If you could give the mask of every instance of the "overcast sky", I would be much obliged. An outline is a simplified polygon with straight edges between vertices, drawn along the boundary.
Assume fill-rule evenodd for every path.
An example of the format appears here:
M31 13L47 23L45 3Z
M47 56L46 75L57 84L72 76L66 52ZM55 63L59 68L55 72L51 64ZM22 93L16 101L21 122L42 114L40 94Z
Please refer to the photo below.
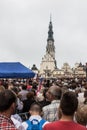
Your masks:
M48 33L48 29L50 18L50 12L52 15L52 19L54 35L55 44L56 52L55 56L56 54L57 65L59 69L64 64L62 63L68 62L72 67L77 62L82 62L84 65L87 61L87 0L0 0L0 62L20 62L26 66L31 68L34 63L38 68L40 68L40 64L42 60L42 57L45 55L47 42Z

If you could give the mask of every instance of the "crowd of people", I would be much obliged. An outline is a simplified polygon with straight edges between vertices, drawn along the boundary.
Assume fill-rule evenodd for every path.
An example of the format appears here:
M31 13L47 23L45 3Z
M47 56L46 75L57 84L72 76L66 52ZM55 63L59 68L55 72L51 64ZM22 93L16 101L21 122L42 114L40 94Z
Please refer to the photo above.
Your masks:
M87 83L85 79L81 79L77 78L73 79L66 78L68 79L47 79L49 80L43 79L4 79L0 80L0 130L43 130L53 130L51 129L57 130L55 129L64 130L62 129L68 130L66 129L73 130L78 130L76 129L82 130L86 130L87 128Z

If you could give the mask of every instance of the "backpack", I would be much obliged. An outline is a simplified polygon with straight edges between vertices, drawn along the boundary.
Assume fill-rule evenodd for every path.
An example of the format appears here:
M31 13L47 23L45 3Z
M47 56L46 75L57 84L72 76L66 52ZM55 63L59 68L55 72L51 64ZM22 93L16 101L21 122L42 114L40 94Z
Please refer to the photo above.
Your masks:
M25 122L29 125L28 126L27 130L42 130L42 128L43 124L47 121L43 119L39 122L38 120L34 119L32 121L28 120Z

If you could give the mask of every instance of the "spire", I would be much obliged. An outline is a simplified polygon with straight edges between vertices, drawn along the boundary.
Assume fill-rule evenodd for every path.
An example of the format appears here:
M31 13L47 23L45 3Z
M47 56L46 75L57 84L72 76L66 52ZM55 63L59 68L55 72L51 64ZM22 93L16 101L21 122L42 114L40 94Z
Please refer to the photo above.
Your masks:
M50 23L52 20L51 21L52 18L51 13L50 15Z
M53 29L51 18L51 14L50 17L50 21L49 26L48 37L47 41L52 40L54 42L53 36L53 32L52 27Z

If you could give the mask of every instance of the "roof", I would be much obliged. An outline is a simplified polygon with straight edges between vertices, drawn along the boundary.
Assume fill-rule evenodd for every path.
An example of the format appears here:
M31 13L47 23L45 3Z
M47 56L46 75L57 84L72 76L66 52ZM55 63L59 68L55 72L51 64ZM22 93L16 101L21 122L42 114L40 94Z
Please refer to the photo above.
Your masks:
M0 78L32 78L36 75L35 74L32 70L29 69L19 62L0 62Z

